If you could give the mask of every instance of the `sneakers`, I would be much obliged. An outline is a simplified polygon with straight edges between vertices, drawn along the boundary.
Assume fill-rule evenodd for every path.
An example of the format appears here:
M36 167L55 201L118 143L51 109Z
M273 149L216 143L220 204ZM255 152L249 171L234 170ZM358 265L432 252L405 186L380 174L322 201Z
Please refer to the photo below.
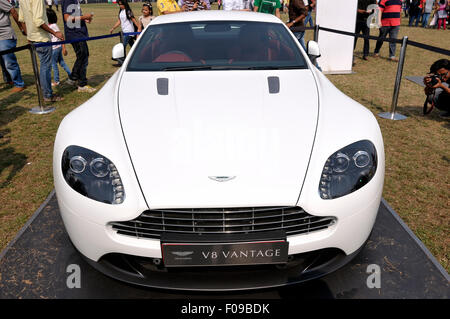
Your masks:
M379 53L374 53L373 57L374 56L376 58L380 57L379 56Z
M45 98L44 96L44 101L47 102L57 102L62 101L65 99L63 98L62 97L57 95L54 95L50 98Z
M393 56L389 58L390 61L397 62L400 60L394 56Z
M59 81L57 82L52 82L51 85L53 87L57 86L61 83Z
M86 85L82 87L79 86L77 91L80 92L92 93L96 91L97 89L92 87L88 85Z
M76 85L76 81L72 80L69 78L68 78L65 83L69 85Z
M13 87L15 88L11 89L11 92L14 93L20 92L26 89L24 88L26 87Z

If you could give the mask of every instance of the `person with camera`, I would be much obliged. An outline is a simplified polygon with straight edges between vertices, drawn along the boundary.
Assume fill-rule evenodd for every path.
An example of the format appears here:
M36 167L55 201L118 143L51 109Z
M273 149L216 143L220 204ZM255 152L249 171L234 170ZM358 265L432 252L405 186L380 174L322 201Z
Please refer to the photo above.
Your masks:
M441 59L436 61L431 65L430 70L430 74L424 78L425 89L424 90L427 97L425 102L423 111L424 115L430 113L433 109L435 107L440 110L445 111L439 115L444 118L450 118L450 86L449 88L450 80L450 60L446 59ZM432 106L428 106L429 103Z

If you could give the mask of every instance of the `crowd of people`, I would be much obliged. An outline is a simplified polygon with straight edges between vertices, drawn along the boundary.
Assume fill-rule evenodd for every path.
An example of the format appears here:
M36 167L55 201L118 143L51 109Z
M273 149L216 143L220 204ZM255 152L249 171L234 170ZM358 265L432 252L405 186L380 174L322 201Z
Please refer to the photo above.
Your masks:
M17 0L0 0L0 51L16 47L17 37L11 24L11 16L21 32L30 43L47 43L68 40L77 40L89 37L87 25L93 21L93 13L83 14L81 9L80 0L20 0L20 7ZM373 4L379 11L379 36L397 39L402 11L409 19L409 26L436 27L445 31L450 9L449 0L358 0L356 27L356 33L370 34L369 18L374 12ZM68 77L65 83L75 86L78 92L94 92L96 89L88 85L86 74L89 61L89 50L86 40L70 43L77 58L70 70L62 57L68 55L65 44L38 46L36 50L40 63L40 80L45 102L60 101L64 99L53 92L52 87L60 85L59 66L64 69ZM314 26L312 13L316 6L316 0L218 0L219 9L230 10L252 11L272 14L280 18L281 12L286 12L288 16L287 26L298 40L302 47L305 48L304 38L306 25ZM127 0L117 0L118 12L116 21L110 29L110 34L120 26L124 34L123 41L124 48L133 45L135 37L127 33L141 32L155 16L151 2L143 3L140 16L136 19ZM186 11L211 10L210 0L157 0L156 4L159 15L169 14ZM0 59L4 82L12 87L12 92L21 92L25 87L15 53L2 55ZM396 43L389 43L389 60L398 61L396 57ZM367 60L370 51L369 40L364 38L363 59ZM58 18L53 6L57 11L61 11L64 29L64 35L57 26ZM377 41L373 55L376 59L379 56L383 41ZM358 41L355 37L354 47ZM54 77L52 82L52 68Z
M423 28L434 28L441 29L441 26L445 31L447 23L450 17L450 8L448 0L403 0L402 7L405 17L409 17L409 27L413 26L418 27L420 23Z

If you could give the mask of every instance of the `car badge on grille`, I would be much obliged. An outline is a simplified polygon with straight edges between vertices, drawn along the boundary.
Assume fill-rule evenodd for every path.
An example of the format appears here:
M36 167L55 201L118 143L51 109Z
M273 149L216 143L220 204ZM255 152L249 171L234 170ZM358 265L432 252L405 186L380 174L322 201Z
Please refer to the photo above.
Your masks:
M175 252L170 252L174 255L181 257L185 257L190 255L194 253L193 251L173 251Z
M237 177L235 176L208 176L209 179L220 182L224 182L232 180Z

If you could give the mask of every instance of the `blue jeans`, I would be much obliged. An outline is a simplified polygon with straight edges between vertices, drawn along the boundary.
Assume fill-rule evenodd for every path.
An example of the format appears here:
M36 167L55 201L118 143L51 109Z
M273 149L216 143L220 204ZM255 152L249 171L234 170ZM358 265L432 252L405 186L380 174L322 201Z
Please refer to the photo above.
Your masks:
M51 98L53 95L51 84L51 78L52 56L52 46L46 46L42 47L35 48L40 61L40 69L39 74L41 85L43 92L44 98ZM40 42L35 42L38 43Z
M2 56L4 62L5 68L8 72L13 82L13 85L17 87L24 87L24 82L22 78L20 68L16 57L14 53L10 53ZM11 49L16 47L17 41L16 39L9 39L7 40L0 40L0 51Z
M54 81L56 82L60 82L59 76L59 72L58 63L65 70L69 77L71 73L71 72L69 68L65 62L62 55L62 46L58 47L60 48L54 49L53 48L52 55L52 65L54 76Z
M126 55L126 49L128 44L130 45L130 49L132 47L135 41L135 40L134 36L126 35L124 35L122 44L123 42L125 57ZM121 59L118 59L119 64L121 64L123 63L125 58Z
M415 21L415 26L417 27L419 23L421 14L417 14L415 15L410 15L409 20L409 26L412 26L414 19Z
M400 27L401 26L383 26L382 28L381 26L379 33L379 37L384 38L386 38L389 33L389 39L397 39L398 34ZM390 58L395 57L396 47L396 43L389 43L389 56ZM379 53L381 48L383 44L383 41L377 40L376 45L374 53L377 54Z
M312 17L312 11L308 11L308 13L304 21L304 24L306 27L309 21L311 27L314 27L314 23Z
M304 40L304 38L305 32L293 32L294 35L297 39L301 45L304 50L306 51L306 46Z
M430 17L430 13L424 13L422 17L422 27L427 27L429 18Z
M10 75L6 68L3 58L0 58L0 64L2 72L3 77L3 81L6 83L12 83L12 80Z

